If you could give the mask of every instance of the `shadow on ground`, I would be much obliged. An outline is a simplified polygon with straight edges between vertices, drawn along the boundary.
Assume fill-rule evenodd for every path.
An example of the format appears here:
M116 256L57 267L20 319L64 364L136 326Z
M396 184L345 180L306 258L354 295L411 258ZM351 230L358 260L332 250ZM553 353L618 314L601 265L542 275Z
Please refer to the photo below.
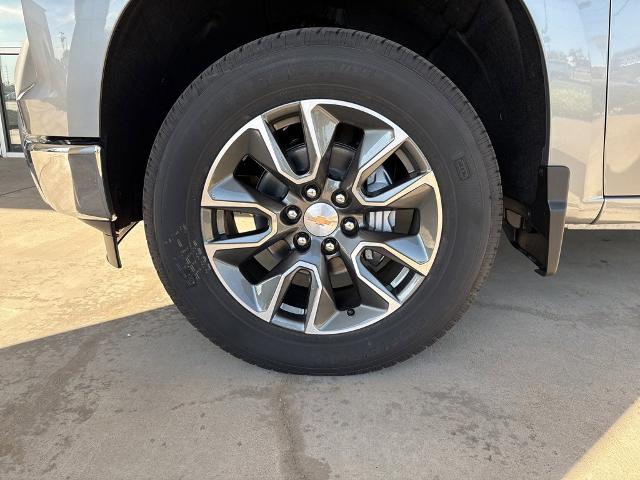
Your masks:
M640 395L640 232L569 231L558 276L547 279L536 276L529 262L503 242L494 271L475 306L448 335L424 353L394 368L368 375L338 378L295 377L264 371L229 356L200 336L172 305L93 326L0 349L0 472L3 478L285 478L289 479L378 478L507 478L560 478Z
M0 209L41 209L45 210L49 208L38 195L34 195L36 188L30 175L24 158L0 158Z

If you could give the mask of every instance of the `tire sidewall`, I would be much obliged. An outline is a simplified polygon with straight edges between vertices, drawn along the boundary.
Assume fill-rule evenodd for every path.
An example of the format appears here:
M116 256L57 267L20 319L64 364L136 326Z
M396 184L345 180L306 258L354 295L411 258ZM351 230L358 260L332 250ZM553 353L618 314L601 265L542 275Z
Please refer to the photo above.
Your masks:
M237 56L214 68L195 82L174 107L158 137L151 160L156 166L153 185L149 224L166 287L177 305L200 330L226 349L251 361L279 369L298 369L307 373L369 370L374 365L382 365L436 339L456 318L467 303L486 256L489 237L495 221L487 154L479 144L480 121L471 109L464 110L465 100L457 89L439 72L422 59L423 70L375 51L336 45L319 44L277 48L255 55ZM397 311L373 325L351 333L325 336L306 335L270 325L251 314L230 295L214 273L204 251L200 222L200 200L208 172L216 156L230 137L251 119L271 109L287 103L312 98L324 98L347 101L372 109L403 128L427 157L438 182L442 199L443 225L439 249L430 273L410 299Z

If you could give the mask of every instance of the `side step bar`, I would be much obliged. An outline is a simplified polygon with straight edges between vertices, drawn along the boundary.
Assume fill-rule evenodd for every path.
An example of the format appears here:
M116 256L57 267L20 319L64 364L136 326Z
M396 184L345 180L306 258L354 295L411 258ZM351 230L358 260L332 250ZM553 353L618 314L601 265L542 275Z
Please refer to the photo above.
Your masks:
M562 166L540 166L536 198L532 206L528 206L510 198L504 198L505 218L503 229L512 245L530 259L537 267L536 272L543 276L550 276L555 274L558 268L564 232L569 186L569 168Z

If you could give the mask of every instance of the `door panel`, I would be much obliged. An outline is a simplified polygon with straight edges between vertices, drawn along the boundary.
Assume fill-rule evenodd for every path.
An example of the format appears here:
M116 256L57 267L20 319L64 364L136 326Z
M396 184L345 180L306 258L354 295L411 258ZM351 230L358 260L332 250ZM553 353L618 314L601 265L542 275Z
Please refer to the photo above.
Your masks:
M608 57L609 23L610 0L524 0L535 22L544 52L549 84L550 128L549 165L567 166L570 170L570 187L566 219L567 223L583 224L593 222L601 210L603 203L603 174L604 130L606 110L606 69Z
M0 143L1 147L0 156L9 153L21 152L21 145L19 133L18 116L14 75L16 64L17 54L6 54L2 48L0 48L0 137L1 135Z
M640 0L612 0L609 75L605 153L605 196L623 196L640 195L640 37L638 26L640 15Z

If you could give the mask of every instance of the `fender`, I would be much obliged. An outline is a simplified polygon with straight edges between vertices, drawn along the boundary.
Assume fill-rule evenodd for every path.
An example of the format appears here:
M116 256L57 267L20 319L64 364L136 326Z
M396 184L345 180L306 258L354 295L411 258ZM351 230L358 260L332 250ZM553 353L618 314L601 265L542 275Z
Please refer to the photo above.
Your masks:
M603 160L610 1L606 0L522 0L539 37L547 79L548 117L548 149L541 163L545 167L562 166L570 170L570 176L565 220L553 223L564 228L564 223L589 224L596 219L604 203L603 182ZM18 101L23 120L23 136L27 141L34 139L100 144L100 120L102 77L111 39L118 28L118 22L136 0L22 0L29 41L25 45L21 54L21 70L17 79ZM540 259L549 255L537 255L539 265L544 271L547 262ZM549 231L550 225L533 225L537 231ZM548 250L559 252L559 244ZM551 237L561 240L562 236L555 233ZM69 21L69 12L75 13Z

